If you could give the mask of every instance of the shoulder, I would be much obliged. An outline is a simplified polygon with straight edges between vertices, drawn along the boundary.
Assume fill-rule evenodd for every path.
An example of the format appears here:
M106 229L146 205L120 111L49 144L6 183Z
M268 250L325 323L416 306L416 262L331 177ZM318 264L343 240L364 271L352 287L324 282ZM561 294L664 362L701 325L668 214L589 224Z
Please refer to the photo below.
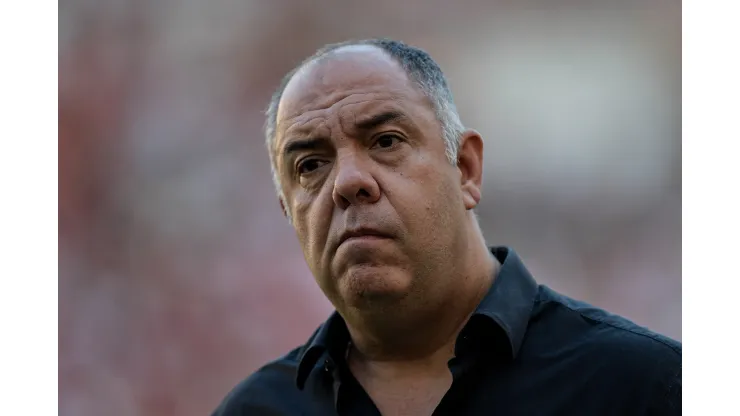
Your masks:
M625 318L588 304L557 293L541 285L530 323L530 357L539 368L551 363L554 369L568 375L582 390L615 408L625 408L625 414L647 412L651 414L681 414L681 371L682 347L680 342L638 325Z
M211 416L231 416L253 414L283 414L285 410L291 406L291 392L298 391L295 387L295 380L298 363L298 358L302 347L298 347L284 356L265 365L233 388L226 396Z
M548 315L543 320L549 322L551 327L548 331L557 331L563 333L562 345L567 345L579 363L585 364L587 373L632 397L642 397L644 406L658 408L661 412L667 409L680 408L682 365L682 346L680 342L638 325L625 318L559 294L543 286L540 295L537 308L544 315Z
M546 287L542 287L538 300L536 309L541 313L547 311L551 315L556 316L557 322L573 329L573 335L581 336L584 347L590 347L604 353L612 352L633 359L640 357L655 358L662 357L681 360L682 346L680 342L636 324L623 317L593 306L585 302L579 301L557 293Z

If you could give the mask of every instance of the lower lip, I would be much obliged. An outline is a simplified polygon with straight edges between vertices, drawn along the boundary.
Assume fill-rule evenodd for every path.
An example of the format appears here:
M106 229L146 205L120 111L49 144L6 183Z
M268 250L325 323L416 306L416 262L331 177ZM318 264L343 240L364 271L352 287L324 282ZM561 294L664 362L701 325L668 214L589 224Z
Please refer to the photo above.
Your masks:
M385 237L373 235L366 235L364 236L351 237L343 241L342 245L348 244L352 244L371 243L389 239Z

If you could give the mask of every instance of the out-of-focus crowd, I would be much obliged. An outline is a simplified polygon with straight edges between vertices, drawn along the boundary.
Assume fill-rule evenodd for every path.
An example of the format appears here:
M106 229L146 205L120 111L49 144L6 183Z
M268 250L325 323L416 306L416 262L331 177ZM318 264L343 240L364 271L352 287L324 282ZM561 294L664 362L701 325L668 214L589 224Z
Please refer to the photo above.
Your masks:
M486 141L484 199L478 213L488 242L517 249L540 283L605 308L672 337L681 339L680 1L637 2L558 1L299 1L72 0L59 4L59 403L60 415L207 415L238 380L305 340L331 310L306 267L299 246L277 203L262 133L263 109L283 74L323 44L353 38L389 36L426 49L439 62L448 77L464 123L480 131Z

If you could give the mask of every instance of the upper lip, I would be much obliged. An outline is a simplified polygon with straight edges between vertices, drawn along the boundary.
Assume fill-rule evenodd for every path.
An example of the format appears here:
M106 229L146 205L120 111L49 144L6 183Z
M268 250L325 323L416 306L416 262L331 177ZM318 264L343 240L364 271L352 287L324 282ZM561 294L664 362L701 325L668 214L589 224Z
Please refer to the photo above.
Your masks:
M374 236L388 238L392 238L389 234L376 229L370 228L357 228L344 231L340 236L339 243L338 245L340 245L348 239L350 238L368 236Z

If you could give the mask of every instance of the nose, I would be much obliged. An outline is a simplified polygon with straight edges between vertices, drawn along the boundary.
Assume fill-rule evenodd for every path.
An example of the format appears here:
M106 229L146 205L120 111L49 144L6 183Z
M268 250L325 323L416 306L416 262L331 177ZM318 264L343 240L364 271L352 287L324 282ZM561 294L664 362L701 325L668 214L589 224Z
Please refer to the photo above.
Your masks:
M345 155L337 160L337 167L338 171L335 180L332 196L335 203L338 207L344 210L350 206L364 203L371 204L377 202L380 197L380 190L379 185L367 167L368 162L356 155Z

